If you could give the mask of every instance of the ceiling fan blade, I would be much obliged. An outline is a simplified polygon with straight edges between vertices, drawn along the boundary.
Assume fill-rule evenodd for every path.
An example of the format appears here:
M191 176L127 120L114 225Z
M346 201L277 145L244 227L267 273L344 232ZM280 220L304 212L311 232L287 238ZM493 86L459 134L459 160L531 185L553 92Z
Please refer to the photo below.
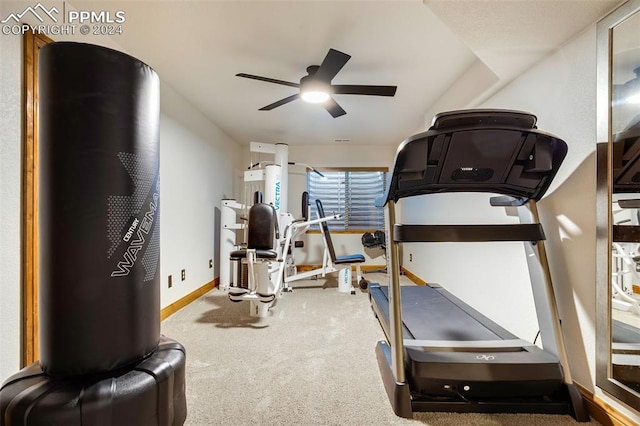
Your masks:
M346 112L333 98L329 98L328 100L323 103L323 105L328 112L335 118L339 117L346 114Z
M259 109L261 111L268 111L285 104L293 101L299 98L300 94L295 94L268 105Z
M330 49L317 71L314 76L315 79L330 82L343 67L351 57L351 56L342 52L332 49Z
M299 88L299 83L295 83L259 76L242 73L237 73L236 76L262 81L293 87Z
M333 93L336 94L348 94L361 95L384 96L394 96L396 92L397 86L387 86L365 85L332 85Z

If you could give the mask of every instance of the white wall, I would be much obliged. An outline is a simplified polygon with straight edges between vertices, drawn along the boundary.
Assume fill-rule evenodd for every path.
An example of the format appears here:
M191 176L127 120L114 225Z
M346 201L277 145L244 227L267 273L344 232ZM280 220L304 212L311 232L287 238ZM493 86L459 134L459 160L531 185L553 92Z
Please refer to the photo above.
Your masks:
M22 46L20 38L0 36L0 382L18 370L21 357L21 226L21 175L22 147L21 72L21 58ZM4 12L0 6L0 16L4 16Z
M219 261L215 251L218 246L219 205L222 198L232 196L238 184L234 180L240 166L241 151L240 146L166 84L161 83L160 152L161 183L161 307L165 307L219 276ZM0 383L19 370L21 354L21 206L22 88L21 84L22 62L22 40L20 36L0 35L0 42L0 250ZM125 51L107 37L96 37L90 42ZM173 286L170 290L167 285L168 274L173 274ZM180 281L180 269L186 269L186 281ZM0 15L5 16L7 12L0 3ZM209 269L209 259L213 259L214 267ZM73 36L64 39L73 41Z
M161 175L161 305L165 307L219 276L219 256L217 252L219 245L219 212L221 199L234 197L234 178L239 172L241 149L235 142L167 85L162 83L161 94L160 145L161 151L160 169ZM173 287L168 289L168 274L173 276ZM180 281L182 268L186 270L186 281ZM213 261L214 268L209 268L209 259Z
M594 24L478 107L509 108L530 111L538 116L538 127L562 137L569 145L568 155L548 194L539 204L541 219L547 238L546 244L552 276L555 287L574 380L635 420L640 422L640 416L606 395L595 384L595 161L596 133L596 32ZM485 283L487 290L485 296L478 291L466 291L464 296L469 296L472 304L487 305L489 309L481 311L508 328L513 323L513 328L532 329L536 326L531 320L519 315L505 315L530 296L519 284L528 279L525 271L517 267L510 272L512 281L519 285L506 294L495 292L497 285L493 282ZM459 251L446 247L437 252L424 248L414 250L430 262L409 264L407 249L404 254L404 265L423 278L440 277L447 282L456 280L450 262L431 262L461 255ZM476 272L501 276L491 266L496 259L506 264L513 262L517 250L506 252L489 246L483 251L475 252ZM414 219L414 213L421 209L443 220L463 208L472 209L474 215L485 205L484 201L474 199L467 206L453 205L454 210L430 211L434 205L423 200L417 200L404 206L404 218ZM471 286L472 274L466 272L462 276ZM528 340L530 334L520 336Z
M595 376L595 182L596 114L596 34L594 25L486 102L483 107L509 107L531 111L538 115L538 127L562 137L569 146L567 157L546 197L540 203L541 220L548 238L547 248L552 276L555 283L571 362L576 381L593 391Z

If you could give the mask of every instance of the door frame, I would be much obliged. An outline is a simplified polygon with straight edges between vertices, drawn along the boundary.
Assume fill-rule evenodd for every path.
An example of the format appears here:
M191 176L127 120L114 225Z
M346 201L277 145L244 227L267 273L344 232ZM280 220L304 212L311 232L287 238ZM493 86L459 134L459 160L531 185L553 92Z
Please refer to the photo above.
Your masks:
M38 120L38 66L39 48L54 41L43 34L35 34L31 31L26 31L23 38L23 125L22 172L22 298L22 367L35 362L39 357L38 293Z

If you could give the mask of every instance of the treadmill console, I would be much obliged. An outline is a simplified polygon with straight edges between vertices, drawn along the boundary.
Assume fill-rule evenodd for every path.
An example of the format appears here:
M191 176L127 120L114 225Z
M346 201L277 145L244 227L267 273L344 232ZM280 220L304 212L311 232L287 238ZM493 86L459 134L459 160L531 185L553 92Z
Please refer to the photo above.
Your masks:
M427 131L413 136L404 141L397 150L391 181L384 199L385 203L391 200L396 201L401 198L431 193L454 192L482 192L503 194L517 200L516 204L522 204L530 199L539 200L545 193L566 155L568 147L564 141L553 135L536 129L536 117L529 113L510 110L469 110L443 113L436 116L431 127Z

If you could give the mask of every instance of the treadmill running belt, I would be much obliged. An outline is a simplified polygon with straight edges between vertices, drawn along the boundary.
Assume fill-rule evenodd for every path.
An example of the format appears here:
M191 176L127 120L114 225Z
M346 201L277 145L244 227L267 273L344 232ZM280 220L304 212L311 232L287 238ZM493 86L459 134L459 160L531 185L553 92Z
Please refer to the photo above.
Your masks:
M447 292L447 298L443 294L444 290L428 286L401 286L402 317L404 326L412 335L414 339L423 340L471 341L486 340L517 339L517 337L511 334L498 325L458 300L454 304L448 297L455 298ZM388 287L380 285L380 289L388 300ZM388 319L388 307L385 307L384 312Z

